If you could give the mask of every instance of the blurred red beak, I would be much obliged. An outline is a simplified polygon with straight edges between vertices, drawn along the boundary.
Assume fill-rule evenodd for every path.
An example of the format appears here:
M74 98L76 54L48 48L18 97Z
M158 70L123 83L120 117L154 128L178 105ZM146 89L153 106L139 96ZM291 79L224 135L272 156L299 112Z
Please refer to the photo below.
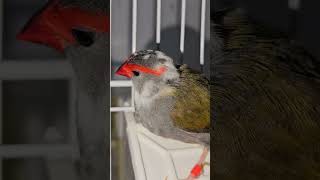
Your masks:
M73 7L63 7L59 4L59 0L51 0L47 5L39 14L35 15L22 31L17 35L17 39L22 40L38 43L44 44L52 47L62 52L67 44L76 44L77 42L72 33L72 28L82 28L93 31L98 32L109 32L109 17L101 13L96 13L85 11L79 8Z
M156 69L152 69L141 65L136 64L132 64L125 62L116 72L117 75L120 75L125 76L129 78L132 78L134 74L133 73L132 71L144 72L143 73L152 75L157 76L161 76L165 71L166 73L167 69L165 66L162 66Z
M131 67L129 67L127 63L123 63L125 64L121 65L115 73L115 74L123 76L130 78L132 78L133 75Z
M40 14L33 17L24 28L22 32L17 35L17 39L21 40L28 41L35 43L40 43L49 46L56 49L62 53L67 41L70 45L76 42L73 36L69 32L66 24L61 16L57 11L57 5L58 1L52 1L42 10Z

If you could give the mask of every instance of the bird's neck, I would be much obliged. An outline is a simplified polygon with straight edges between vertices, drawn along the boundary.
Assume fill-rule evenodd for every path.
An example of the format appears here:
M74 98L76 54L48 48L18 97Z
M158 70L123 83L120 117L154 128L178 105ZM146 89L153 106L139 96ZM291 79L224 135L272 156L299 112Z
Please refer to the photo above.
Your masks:
M155 105L155 102L160 99L174 96L175 89L169 86L163 86L165 87L156 88L156 90L151 90L148 88L142 89L142 91L135 91L135 106L138 108L150 108Z

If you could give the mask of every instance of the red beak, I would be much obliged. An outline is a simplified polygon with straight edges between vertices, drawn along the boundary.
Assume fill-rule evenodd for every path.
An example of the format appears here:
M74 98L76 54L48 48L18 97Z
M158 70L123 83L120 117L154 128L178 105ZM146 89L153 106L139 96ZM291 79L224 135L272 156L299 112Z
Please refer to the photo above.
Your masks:
M157 69L152 69L141 65L128 63L129 62L125 62L122 66L120 66L118 70L116 72L117 75L120 75L125 76L129 78L132 78L134 74L133 73L132 71L144 72L143 73L152 75L157 76L161 76L165 71L166 73L167 69L165 66L158 67Z
M115 73L115 74L124 76L130 78L134 77L133 76L132 70L128 65L127 63L123 63L125 64L121 65Z
M40 13L39 15L34 16L31 20L22 31L17 35L17 39L22 40L38 43L44 44L52 47L62 52L67 44L76 44L76 41L72 34L72 28L83 28L94 31L99 32L109 32L109 17L100 13L94 13L82 10L78 8L72 7L63 7L60 5L58 0L52 0Z

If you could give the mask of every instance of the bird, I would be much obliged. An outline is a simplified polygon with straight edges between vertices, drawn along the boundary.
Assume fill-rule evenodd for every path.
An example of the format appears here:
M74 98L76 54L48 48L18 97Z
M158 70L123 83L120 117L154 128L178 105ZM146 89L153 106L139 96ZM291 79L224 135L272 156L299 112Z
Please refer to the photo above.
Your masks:
M40 10L34 15L17 36L17 39L48 46L55 49L65 57L65 61L70 64L75 73L77 102L74 108L77 114L76 117L77 130L75 135L79 144L80 157L75 162L75 170L79 179L90 179L95 180L108 178L109 159L109 142L108 124L106 120L108 116L105 109L108 105L109 73L108 69L109 47L109 1L103 0L51 0Z
M133 84L134 92L135 111L134 115L137 122L141 124L151 132L159 136L184 142L203 145L204 149L199 161L192 170L187 179L194 179L199 176L207 154L210 148L210 111L209 82L204 75L189 68L186 64L181 65L175 64L173 59L163 52L156 50L141 50L130 55L118 69L115 74L130 78Z
M306 50L298 41L290 39L287 35L265 26L249 17L246 11L242 9L228 8L214 13L210 25L210 71L210 84L211 110L210 114L212 124L211 135L212 154L211 159L213 165L212 178L222 180L264 180L287 179L293 180L304 179L320 179L320 84L320 62Z

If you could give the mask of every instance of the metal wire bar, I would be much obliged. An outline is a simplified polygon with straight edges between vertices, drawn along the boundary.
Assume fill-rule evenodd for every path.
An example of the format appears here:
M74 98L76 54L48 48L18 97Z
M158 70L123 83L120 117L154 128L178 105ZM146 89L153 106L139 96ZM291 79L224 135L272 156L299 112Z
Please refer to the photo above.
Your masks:
M132 53L136 51L137 37L137 0L133 0L132 3Z
M159 45L160 47L161 35L161 0L157 0L157 17L156 21L157 19L156 26L156 42L158 50L160 49Z
M200 38L200 65L203 66L204 64L204 56L205 40L205 22L206 6L206 0L202 0L201 5L201 21Z
M185 29L186 13L186 0L181 0L181 18L180 35L180 47L181 57L182 55L181 60L181 64L183 61L184 46L185 42Z
M110 87L132 87L133 86L132 81L123 81L125 80L121 81L120 80L118 81L111 81L110 83Z

